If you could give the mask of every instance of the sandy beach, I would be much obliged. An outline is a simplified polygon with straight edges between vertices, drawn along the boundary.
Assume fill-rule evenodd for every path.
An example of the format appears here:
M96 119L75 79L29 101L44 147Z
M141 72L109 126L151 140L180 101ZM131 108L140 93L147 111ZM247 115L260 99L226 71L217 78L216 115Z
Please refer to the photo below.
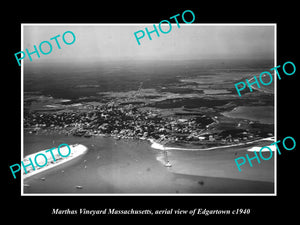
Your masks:
M45 154L47 158L47 165L40 167L36 165L35 166L35 170L32 170L32 167L26 169L27 173L23 170L23 179L25 179L42 172L48 170L65 163L78 157L82 155L83 154L85 154L88 149L83 145L79 144L77 144L69 146L70 150L70 155L65 158L63 158L59 155L58 150L57 148L51 151L56 153L53 154L53 155L56 161L54 163L54 161L50 153L46 154L46 149L33 154L27 155L24 157L23 161L25 165L29 164L29 157L32 161L33 160L37 154ZM68 150L66 146L64 146L60 148L60 150L61 154L66 155L67 155L69 150ZM44 165L45 161L45 159L39 160L42 158L37 158L37 163L40 165Z
M70 194L164 194L229 193L274 193L274 161L270 160L254 166L245 165L242 172L238 171L234 163L234 158L244 155L248 148L240 146L220 150L206 151L168 151L167 156L172 166L165 167L165 154L162 150L153 149L148 141L118 140L108 137L94 137L88 138L58 135L42 135L26 134L25 155L33 153L52 146L52 138L57 144L66 143L70 144L81 143L89 149L87 153L61 165L28 178L24 182L24 193Z

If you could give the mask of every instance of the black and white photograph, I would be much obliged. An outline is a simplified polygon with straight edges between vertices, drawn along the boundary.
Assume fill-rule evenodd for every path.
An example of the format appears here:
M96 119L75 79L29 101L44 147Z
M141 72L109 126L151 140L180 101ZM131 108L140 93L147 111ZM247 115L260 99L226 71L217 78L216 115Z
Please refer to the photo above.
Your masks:
M246 161L246 153L252 159L263 146L268 146L275 141L275 110L274 99L275 93L274 76L261 76L263 84L255 83L254 77L275 67L274 63L276 28L276 24L181 24L179 28L176 23L171 26L167 24L160 25L162 30L172 30L167 34L161 33L158 27L150 34L151 24L44 24L22 24L23 49L25 57L22 62L23 80L23 160L26 171L22 168L23 186L23 194L118 194L122 195L131 194L187 195L196 194L275 194L275 182L276 164L273 158L264 161L258 158ZM68 145L71 153L66 157L58 152L58 146L64 143ZM245 82L245 78L249 80L250 85L241 92L236 92L243 87L236 88L234 83ZM136 31L147 33L152 39L145 37L138 42L134 35ZM268 150L261 153L263 158L268 158L276 149L273 144L271 154ZM51 158L51 148L55 157Z
M128 2L69 2L56 2L32 2L8 3L2 16L3 25L2 96L2 154L6 200L3 213L5 220L14 223L20 218L25 223L40 221L57 224L68 223L126 223L152 221L156 223L202 223L227 222L270 223L280 220L293 221L298 213L297 200L298 187L297 112L297 33L297 5L287 2L264 4L260 2L242 2L238 4L229 2L197 2L194 6L175 2L169 3L139 2L132 4Z

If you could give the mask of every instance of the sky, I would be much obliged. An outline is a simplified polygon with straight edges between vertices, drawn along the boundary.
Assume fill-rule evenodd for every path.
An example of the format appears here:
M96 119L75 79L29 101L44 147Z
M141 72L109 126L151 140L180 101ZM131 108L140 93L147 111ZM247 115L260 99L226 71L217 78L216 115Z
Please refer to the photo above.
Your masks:
M141 45L138 45L134 33L140 30L145 31L146 26L150 32L153 28L153 24L128 24L124 25L118 24L67 25L47 24L42 25L38 24L23 24L23 52L27 48L29 52L34 51L34 44L38 48L40 43L44 41L49 41L52 45L52 52L47 55L40 54L40 59L33 53L31 63L64 62L80 63L91 62L121 60L185 60L218 59L226 58L233 59L261 59L272 60L274 56L274 25L244 25L240 26L230 25L194 24L180 24L180 28L174 23L170 32L166 34L159 32L160 36L158 37L155 32L151 34L152 40L145 34L144 38L140 39ZM62 35L67 31L72 31L75 35L76 39L74 43L70 45L66 45L62 39ZM57 39L62 49L58 49L55 40L50 40L53 36L61 35ZM49 50L47 44L43 44L43 49L46 53ZM169 24L161 26L164 31L168 30ZM71 35L67 33L66 39L70 41ZM28 56L26 56L24 61L29 62Z

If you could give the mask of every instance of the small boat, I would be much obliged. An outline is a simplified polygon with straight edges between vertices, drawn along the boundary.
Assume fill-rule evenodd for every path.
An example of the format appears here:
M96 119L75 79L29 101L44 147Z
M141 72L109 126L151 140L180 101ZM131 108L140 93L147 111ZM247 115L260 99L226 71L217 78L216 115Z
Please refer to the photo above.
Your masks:
M77 185L76 188L79 189L83 189L83 186L81 186Z
M168 161L165 165L165 167L171 167L172 166L170 162Z

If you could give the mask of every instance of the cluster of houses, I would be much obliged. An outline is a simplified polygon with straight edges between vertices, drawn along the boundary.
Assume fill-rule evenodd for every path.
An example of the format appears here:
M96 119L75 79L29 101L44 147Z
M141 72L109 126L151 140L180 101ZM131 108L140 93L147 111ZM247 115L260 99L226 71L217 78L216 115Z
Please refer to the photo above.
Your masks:
M161 116L157 111L149 109L141 109L136 106L130 104L126 105L114 104L105 104L94 108L93 110L73 112L48 112L41 113L37 112L29 113L24 117L24 127L29 128L31 132L50 129L63 131L67 135L71 135L89 137L95 135L110 135L116 138L128 138L132 139L136 138L143 139L151 138L158 141L203 142L214 142L218 141L222 143L237 142L249 139L253 139L255 135L243 130L231 134L230 132L215 132L209 131L209 127L217 124L217 117L209 117L205 115L199 115L185 118L176 116Z

